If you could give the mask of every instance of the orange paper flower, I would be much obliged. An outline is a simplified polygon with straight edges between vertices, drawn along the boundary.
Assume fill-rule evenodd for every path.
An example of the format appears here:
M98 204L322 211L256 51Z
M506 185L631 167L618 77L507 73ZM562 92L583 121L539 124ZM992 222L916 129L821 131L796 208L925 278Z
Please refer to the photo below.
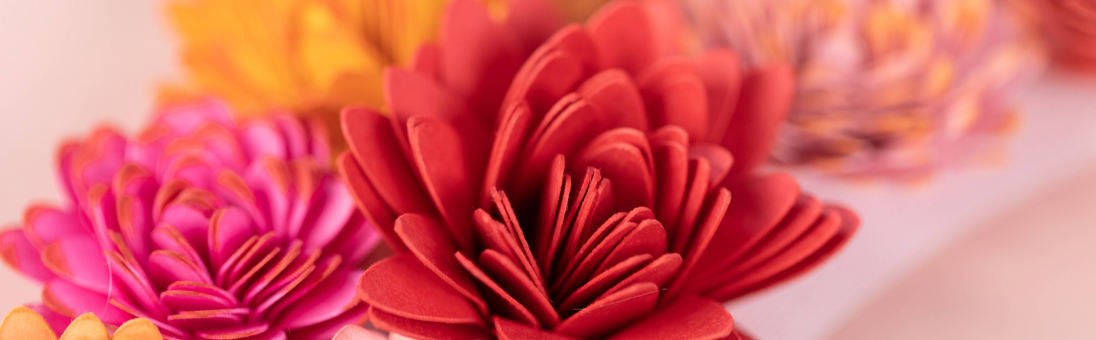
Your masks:
M86 313L78 317L65 327L60 340L162 340L163 338L156 326L146 319L133 319L126 322L116 329L109 329L93 313ZM8 313L0 324L0 340L59 340L45 318L30 308L21 306L15 308Z

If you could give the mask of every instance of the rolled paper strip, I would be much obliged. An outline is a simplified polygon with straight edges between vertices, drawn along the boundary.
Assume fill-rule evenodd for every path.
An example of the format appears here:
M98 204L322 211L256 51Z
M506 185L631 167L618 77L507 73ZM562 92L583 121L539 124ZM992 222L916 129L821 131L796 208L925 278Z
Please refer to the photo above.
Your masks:
M809 269L838 250L859 227L855 215L801 194L794 179L786 175L761 175L754 172L767 156L792 96L790 72L736 73L720 66L737 64L737 56L729 50L714 50L692 59L675 50L676 15L662 1L618 1L604 6L586 24L546 28L556 33L544 38L536 32L547 30L513 23L542 22L523 16L552 14L514 11L501 21L494 21L487 8L471 0L454 0L443 17L439 44L419 50L428 62L386 71L388 117L366 107L347 108L342 115L343 132L350 148L337 162L360 209L398 254L372 265L359 279L360 298L370 304L370 321L378 328L416 339L603 339L607 338L656 339L672 333L682 339L720 339L733 335L733 319L719 303L786 280Z
M66 326L60 339L67 340L162 340L163 338L156 326L147 319L132 319L124 323L113 332L113 336L109 335L106 326L92 313L86 313L78 317ZM28 307L19 306L8 312L0 325L0 340L59 340L44 317Z
M115 338L144 338L150 321L165 337L174 339L285 338L290 331L299 336L330 338L341 326L362 321L369 307L356 298L358 267L380 239L356 207L350 191L328 166L329 149L322 125L284 115L248 120L232 120L226 106L211 100L165 109L137 137L128 137L108 129L100 129L84 140L67 143L59 150L58 178L66 200L61 206L35 206L28 209L22 228L5 231L0 237L5 261L17 270L44 283L42 310L55 319L95 328L77 316L92 313L106 325L119 326L134 318L148 319L142 323L119 328Z
M919 179L942 167L968 166L1000 161L1006 142L1019 121L1013 95L1040 74L1045 57L1034 34L1019 19L1011 0L904 1L892 0L787 0L765 1L725 0L687 0L681 2L706 48L734 48L747 70L766 71L775 63L791 65L795 76L795 99L771 157L782 164L813 165L828 172L857 177ZM763 91L767 84L763 79L752 86Z

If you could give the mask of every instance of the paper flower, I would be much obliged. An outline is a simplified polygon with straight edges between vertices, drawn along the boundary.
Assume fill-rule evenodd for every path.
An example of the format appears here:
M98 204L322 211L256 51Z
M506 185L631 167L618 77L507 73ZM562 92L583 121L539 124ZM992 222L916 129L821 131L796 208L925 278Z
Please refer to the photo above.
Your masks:
M1096 23L1096 1L1086 0L1015 0L1033 24L1041 30L1055 62L1067 67L1088 72L1096 72Z
M597 13L585 26L571 25L551 33L550 26L532 26L548 12L513 10L502 24L492 21L483 7L469 0L456 0L446 11L441 43L420 49L410 70L390 69L385 73L390 117L365 108L344 110L343 127L351 152L339 157L338 166L366 216L398 254L373 265L361 276L361 298L371 305L370 320L376 327L418 339L538 338L715 339L731 335L733 319L719 303L787 279L808 270L838 249L858 227L856 215L800 194L795 180L785 175L755 176L750 169L764 159L791 92L788 71L776 68L741 78L733 52L717 49L694 60L672 53L674 26L663 2L614 2ZM513 6L537 7L538 1L513 2Z
M27 276L45 283L41 300L52 311L69 318L92 312L107 324L116 326L134 317L150 319L168 339L285 338L286 331L306 340L331 335L342 325L360 320L368 307L356 300L356 281L361 271L353 268L379 239L356 208L346 187L326 167L327 148L321 127L284 116L236 123L229 118L227 108L213 101L167 110L136 138L127 138L109 129L100 129L84 140L63 145L58 156L58 180L66 201L60 208L37 204L27 209L22 227L0 233L0 253L8 264Z
M776 62L792 63L796 69L798 86L795 102L774 154L778 161L793 164L815 164L838 173L866 176L920 177L943 165L969 165L1001 152L1002 142L1017 122L1010 93L1039 72L1040 54L1031 37L1021 30L1011 9L993 0L930 1L810 0L746 1L738 0L688 0L683 2L707 46L729 46L740 52L749 68Z
M63 332L61 340L163 340L162 335L152 323L145 319L131 319L115 329L109 329L93 313L85 313L61 327ZM0 326L0 339L9 340L57 340L58 338L45 318L35 311L27 307L17 307L6 314Z

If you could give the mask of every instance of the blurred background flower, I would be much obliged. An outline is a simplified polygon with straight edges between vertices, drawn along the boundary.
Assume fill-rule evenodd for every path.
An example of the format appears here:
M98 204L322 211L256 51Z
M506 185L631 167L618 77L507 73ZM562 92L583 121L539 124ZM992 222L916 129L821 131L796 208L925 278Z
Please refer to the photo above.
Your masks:
M185 81L165 88L164 97L168 102L209 95L225 98L241 115L260 115L278 110L324 117L330 131L337 131L337 113L343 107L357 105L383 109L382 73L388 65L406 65L421 44L435 40L441 13L448 0L171 0L168 14L181 42L181 57L186 73ZM559 1L553 2L572 20L584 19L605 0ZM509 0L479 0L488 6L493 17L504 17Z
M95 340L163 340L162 336L154 324L145 319L133 319L126 322L119 327L108 326L103 324L93 313L87 313L78 317L70 323L66 321L56 329L60 330L64 339ZM15 308L6 314L0 326L0 339L39 340L57 340L58 337L45 318L36 311L30 308L21 306ZM48 309L39 307L38 309L48 313L53 313Z
M51 312L43 316L72 319L83 313L94 313L107 324L118 325L134 317L149 318L167 337L183 339L219 339L249 336L276 337L290 331L303 338L329 337L343 325L360 321L368 307L357 300L355 284L361 272L355 268L380 239L354 205L348 189L327 169L329 151L322 127L284 116L234 122L225 106L217 102L202 102L167 110L137 136L130 139L110 128L100 128L84 140L63 144L58 153L57 180L65 200L61 206L35 204L27 209L22 226L0 233L0 253L6 263L29 278L44 283L42 302ZM55 328L65 322L50 321Z
M1076 70L1088 72L1096 72L1096 1L1088 0L1014 0L1031 21L1043 34L1046 43L1056 64Z
M717 0L684 0L684 4L705 46L731 46L738 51L747 67L758 67L774 63L789 63L796 69L798 81L796 99L773 156L780 163L817 165L829 171L858 176L921 177L942 165L966 164L995 159L1002 147L1001 137L1007 136L1017 123L1017 111L1008 96L1016 87L1038 74L1041 56L1037 43L1022 29L1010 6L991 0L932 1L928 0L791 0L763 1Z

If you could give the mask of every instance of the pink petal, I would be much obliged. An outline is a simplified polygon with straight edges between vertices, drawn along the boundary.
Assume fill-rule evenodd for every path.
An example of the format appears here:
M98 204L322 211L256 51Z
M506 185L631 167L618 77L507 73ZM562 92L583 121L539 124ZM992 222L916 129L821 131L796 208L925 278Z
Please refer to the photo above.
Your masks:
M0 233L0 255L6 264L21 273L35 280L44 283L53 279L57 276L43 263L39 252L30 242L22 229L9 229Z
M42 293L42 302L51 309L67 317L74 317L86 313L95 313L105 324L120 325L133 317L108 302L107 297L103 294L88 290L62 279L54 279L46 284Z
M357 297L357 281L363 272L355 270L344 270L331 275L310 292L302 297L282 314L283 325L290 328L299 328L316 324L334 318L344 312L358 305L360 301Z
M79 286L104 294L109 292L110 276L102 250L98 242L89 236L75 235L72 237L64 238L48 245L42 249L42 262L56 274Z

